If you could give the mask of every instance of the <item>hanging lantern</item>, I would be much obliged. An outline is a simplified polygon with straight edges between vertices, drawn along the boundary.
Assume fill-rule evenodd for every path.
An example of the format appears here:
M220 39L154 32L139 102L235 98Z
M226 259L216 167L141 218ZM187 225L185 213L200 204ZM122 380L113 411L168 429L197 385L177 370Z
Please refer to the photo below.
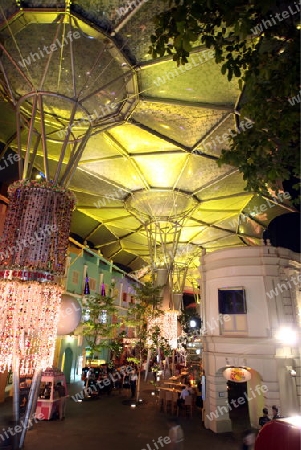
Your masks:
M177 317L179 312L175 310L168 310L163 312L165 313L157 317L149 320L148 325L148 329L150 330L155 327L159 327L161 333L160 333L162 337L168 340L168 342L172 349L177 349L178 325Z
M182 309L183 301L183 294L181 293L173 293L172 296L173 302L173 306L175 310L180 310Z
M177 335L178 337L177 328L177 321L178 311L174 310L164 311L163 329L162 334L168 341L172 349L176 349L177 347Z
M0 372L4 371L6 367L12 366L14 357L20 361L20 374L28 374L33 372L36 366L46 367L52 364L56 337L56 333L58 318L58 311L61 299L61 288L52 283L34 282L23 281L16 279L9 280L5 279L0 279L0 300L1 304L0 309L1 320L0 341Z
M72 296L64 293L61 297L61 301L59 315L57 330L57 335L66 335L72 333L76 329L79 324L81 320L82 313L82 309L80 304L76 298Z
M75 199L72 193L50 182L25 181L18 181L9 187L8 193L10 201L4 227L3 235L0 246L0 372L12 366L16 360L20 366L20 374L27 373L33 373L36 368L45 368L52 365L54 352L62 290L61 285L61 278L64 274L65 268L65 260L68 243L71 213L75 205Z
M183 329L181 324L178 320L177 323L177 336L178 338L182 335Z

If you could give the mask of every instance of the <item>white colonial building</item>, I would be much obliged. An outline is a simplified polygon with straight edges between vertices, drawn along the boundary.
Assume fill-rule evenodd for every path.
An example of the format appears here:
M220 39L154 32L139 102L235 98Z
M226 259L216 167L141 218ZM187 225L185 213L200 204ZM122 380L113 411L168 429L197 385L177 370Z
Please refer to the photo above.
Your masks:
M203 345L203 365L206 377L206 398L204 402L204 418L205 426L218 433L232 430L231 412L238 403L231 403L228 395L229 385L223 373L227 367L247 368L246 375L252 378L245 383L246 391L244 398L247 405L251 427L258 427L258 419L265 405L271 413L271 406L277 404L280 414L284 416L300 413L301 399L301 370L300 357L301 295L300 255L286 249L267 246L245 247L226 249L203 255L201 263L203 296L202 308L204 340Z

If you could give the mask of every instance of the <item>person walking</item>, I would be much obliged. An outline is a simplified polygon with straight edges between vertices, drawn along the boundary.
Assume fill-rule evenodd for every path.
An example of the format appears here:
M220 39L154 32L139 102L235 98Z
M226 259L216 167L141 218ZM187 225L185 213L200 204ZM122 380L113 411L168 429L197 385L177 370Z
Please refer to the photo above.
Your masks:
M180 394L178 399L177 400L177 405L179 408L183 408L183 406L185 403L185 398L191 394L190 388L188 383L182 390Z
M182 428L177 419L178 418L171 418L168 420L169 432L170 445L169 448L171 450L184 450L184 433Z
M243 437L242 450L253 450L254 448L255 440L256 436L254 430L249 429L245 431Z
M137 373L135 369L134 368L130 375L130 384L131 394L131 398L135 398L137 383L138 377Z
M65 418L66 400L66 395L65 388L62 384L61 382L58 382L56 386L56 390L58 393L60 401L59 402L59 418L60 420L64 420Z

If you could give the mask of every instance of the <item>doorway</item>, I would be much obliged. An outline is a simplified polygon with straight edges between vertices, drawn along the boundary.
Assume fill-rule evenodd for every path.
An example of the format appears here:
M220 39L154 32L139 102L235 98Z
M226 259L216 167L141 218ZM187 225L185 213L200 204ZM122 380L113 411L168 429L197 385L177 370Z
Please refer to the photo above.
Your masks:
M66 379L66 383L70 384L70 379L72 366L73 358L73 352L71 348L69 347L68 346L65 350L64 355L63 367L63 371L65 375Z
M232 423L232 431L239 434L247 429L251 428L249 412L248 397L247 393L248 391L247 386L247 382L238 383L232 381L228 381L227 384L228 395L229 411L229 417Z

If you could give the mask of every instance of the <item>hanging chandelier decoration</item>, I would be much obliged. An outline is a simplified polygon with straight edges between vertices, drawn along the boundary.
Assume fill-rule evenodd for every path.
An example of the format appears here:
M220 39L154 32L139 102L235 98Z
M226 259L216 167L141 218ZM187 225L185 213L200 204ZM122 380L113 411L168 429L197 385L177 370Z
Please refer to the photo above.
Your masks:
M154 318L150 318L148 322L148 330L149 334L158 327L160 330L160 335L169 342L168 343L173 350L177 348L178 323L177 318L180 311L174 310L165 310L164 313ZM150 345L153 343L151 341L147 343Z
M168 340L169 344L172 349L176 349L177 347L177 319L179 312L176 310L168 310L164 312L162 328L162 334L164 338Z
M0 371L4 371L6 367L12 367L14 357L20 361L20 374L32 374L37 366L44 368L51 366L53 360L59 309L61 298L61 291L60 287L51 282L23 281L16 278L12 280L0 280L0 303L1 301L0 313L2 318L1 322L0 343L1 352L0 357Z
M138 88L137 77L116 42L100 29L73 15L68 0L65 10L50 10L45 14L44 8L19 8L15 11L0 5L0 13L5 19L0 24L1 75L0 80L1 91L14 108L16 116L16 137L15 148L19 157L18 161L19 181L8 188L9 204L0 247L0 372L10 365L17 374L20 365L22 372L31 373L36 369L51 365L57 328L62 289L61 279L64 275L72 211L75 204L75 198L68 188L91 135L100 132L112 124L121 123L130 115L138 101ZM44 53L41 49L37 60L28 63L28 54L36 56L35 49L55 48ZM32 180L34 169L41 171L46 179L41 182Z
M71 214L75 206L75 198L71 192L50 182L25 180L16 182L9 187L8 194L10 203L8 209L2 238L0 244L0 315L1 319L0 336L0 371L10 368L16 361L20 367L20 374L32 374L36 368L45 368L52 365L53 360L62 290L60 278L64 275L66 254L68 243Z

